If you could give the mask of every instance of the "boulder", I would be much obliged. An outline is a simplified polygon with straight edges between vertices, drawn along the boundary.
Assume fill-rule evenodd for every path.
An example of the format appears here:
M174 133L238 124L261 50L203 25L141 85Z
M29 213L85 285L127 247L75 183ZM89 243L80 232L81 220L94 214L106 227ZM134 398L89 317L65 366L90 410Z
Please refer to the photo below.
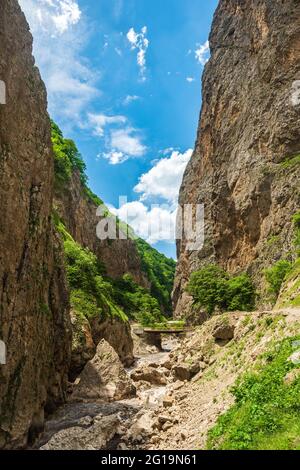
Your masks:
M115 414L106 416L100 415L93 418L93 420L88 421L85 419L79 420L76 426L61 430L52 436L48 443L39 448L42 450L99 450L107 448L107 444L115 435L118 431L120 420L117 414Z
M212 333L213 337L217 340L230 340L234 338L235 326L229 323L222 322L218 322L220 323L217 323Z
M143 381L149 382L150 383L154 385L166 385L167 383L167 379L165 375L163 370L160 370L156 368L152 367L148 365L144 365L141 369L136 369L131 375L131 379L136 382Z
M126 435L126 439L135 442L143 442L146 438L151 437L154 433L153 429L154 423L153 416L151 412L146 412L137 417L136 421L133 424L128 431Z
M74 386L71 401L93 401L98 400L113 401L120 400L134 396L136 393L136 389L115 351L106 340L102 340L99 344L95 355L93 359L87 363Z
M200 364L197 362L190 364L183 363L174 365L172 369L173 374L176 379L182 381L188 380L189 381L197 374L200 372Z
M165 408L169 408L173 406L174 402L174 398L170 396L165 396L163 400L163 405Z

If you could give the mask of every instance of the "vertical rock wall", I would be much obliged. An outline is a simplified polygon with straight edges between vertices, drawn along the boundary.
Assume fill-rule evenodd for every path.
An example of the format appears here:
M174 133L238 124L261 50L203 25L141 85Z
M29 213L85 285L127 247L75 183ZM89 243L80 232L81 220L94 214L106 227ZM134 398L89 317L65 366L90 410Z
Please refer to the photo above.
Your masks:
M47 112L46 91L32 56L32 38L24 16L16 0L0 0L0 79L6 84L6 104L0 104L0 206L1 210L0 229L0 339L5 342L7 349L6 365L0 365L0 448L23 447L43 424L44 410L50 411L63 400L70 357L71 332L68 310L68 302L60 243L56 238L51 221L53 176L53 161L50 137L50 124Z
M203 249L198 251L187 251L185 238L178 245L178 265L174 290L174 302L177 316L183 315L189 311L190 303L185 287L191 272L208 263L216 263L233 273L246 270L252 275L262 293L264 289L263 270L293 250L293 231L291 217L300 207L299 185L300 169L300 8L300 0L221 0L215 14L210 38L211 58L205 69L202 94L203 102L195 150L185 173L180 193L180 204L191 204L205 203L205 243Z

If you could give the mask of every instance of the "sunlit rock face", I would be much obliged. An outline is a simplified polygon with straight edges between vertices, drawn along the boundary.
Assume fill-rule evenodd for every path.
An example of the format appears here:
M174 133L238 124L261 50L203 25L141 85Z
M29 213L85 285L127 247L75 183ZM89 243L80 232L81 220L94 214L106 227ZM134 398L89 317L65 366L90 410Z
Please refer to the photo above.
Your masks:
M70 358L71 334L67 295L60 243L56 236L51 222L53 175L53 161L50 136L50 123L47 111L46 91L32 56L32 38L24 16L16 0L2 0L0 4L0 80L5 83L5 104L0 103L0 204L1 214L0 247L0 338L6 345L6 365L0 365L0 448L17 448L25 446L43 426L44 412L53 410L64 398Z
M175 312L177 316L189 314L191 302L185 291L185 287L191 272L210 262L217 263L232 273L247 270L253 277L262 295L261 302L265 299L263 269L293 249L293 228L290 217L299 209L299 181L300 171L299 158L292 158L300 154L300 22L300 3L295 0L278 1L264 0L247 1L221 0L215 14L210 38L211 58L206 66L203 78L203 102L195 150L186 170L180 193L180 204L205 204L205 243L203 249L196 251L188 251L186 238L178 243L178 265L174 291Z

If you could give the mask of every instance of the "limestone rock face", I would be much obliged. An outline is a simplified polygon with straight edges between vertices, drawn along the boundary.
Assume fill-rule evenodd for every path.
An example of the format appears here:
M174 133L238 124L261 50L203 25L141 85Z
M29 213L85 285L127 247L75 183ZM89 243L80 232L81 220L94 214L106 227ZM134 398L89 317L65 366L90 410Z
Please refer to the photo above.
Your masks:
M206 66L203 78L203 102L195 149L184 176L180 194L180 204L205 204L205 242L202 250L188 251L186 238L178 243L178 265L174 291L174 303L177 317L191 309L184 289L191 272L208 263L217 263L232 273L247 270L254 278L259 289L263 290L263 269L293 249L293 229L290 218L300 207L299 179L300 173L299 157L300 151L300 25L299 21L300 9L299 1L289 0L283 2L268 0L240 1L232 0L221 0L215 14L210 38L211 58Z
M71 334L64 270L62 265L60 240L56 237L51 221L53 172L53 160L50 137L50 123L47 111L46 91L32 56L32 38L24 16L16 0L2 0L0 4L0 80L6 84L6 104L0 104L0 207L1 211L0 250L0 339L5 342L7 351L6 365L0 365L0 448L23 447L43 425L44 410L50 411L59 403L63 401L70 356Z
M136 392L135 388L129 376L125 370L117 354L107 341L102 340L99 344L95 355L93 359L87 363L83 371L78 378L78 383L75 384L72 396L72 401L95 401L99 400L108 401L114 401L123 399L134 396Z

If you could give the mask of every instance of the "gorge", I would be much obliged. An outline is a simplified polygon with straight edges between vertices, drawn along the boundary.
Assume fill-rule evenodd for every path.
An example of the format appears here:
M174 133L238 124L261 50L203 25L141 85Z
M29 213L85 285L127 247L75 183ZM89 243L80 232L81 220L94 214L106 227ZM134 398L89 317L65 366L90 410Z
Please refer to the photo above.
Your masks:
M76 146L49 117L47 109L47 92L32 55L32 37L25 16L16 0L3 0L0 5L0 79L6 86L6 104L0 104L0 205L2 214L0 236L0 338L7 350L5 363L0 362L0 449L94 450L99 449L139 450L172 449L299 449L299 415L300 215L299 167L300 144L299 128L300 120L300 4L298 0L221 0L215 13L209 40L211 56L203 71L202 107L195 149L185 171L179 197L180 206L205 204L205 240L203 249L190 251L186 238L177 241L178 263L164 256L116 217L118 231L129 236L103 240L97 238L96 227L100 219L115 217L88 186L85 163ZM163 350L147 336L147 327L154 330L179 329L173 338L162 333ZM97 215L98 206L104 207L102 216Z

